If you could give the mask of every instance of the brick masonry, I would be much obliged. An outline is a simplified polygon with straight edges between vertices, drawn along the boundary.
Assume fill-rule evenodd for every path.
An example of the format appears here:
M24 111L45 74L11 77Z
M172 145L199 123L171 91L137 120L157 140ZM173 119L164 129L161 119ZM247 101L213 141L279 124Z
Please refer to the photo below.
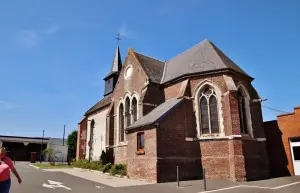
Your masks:
M295 107L294 112L281 115L277 116L277 120L265 122L264 127L267 139L267 146L270 162L271 171L272 176L278 177L279 176L287 176L294 175L294 171L290 147L289 138L296 137L300 137L300 107Z
M76 159L84 159L85 157L86 138L87 130L87 117L85 117L78 125L77 143Z
M213 179L230 179L238 181L267 177L269 172L268 159L265 142L257 141L256 138L265 138L260 103L254 103L250 102L251 118L253 130L253 139L248 136L239 137L235 139L228 137L234 135L240 136L240 123L236 95L236 91L229 90L222 74L194 76L172 83L165 85L159 85L149 82L149 79L133 52L129 50L122 69L112 97L112 109L107 117L111 124L107 124L109 133L107 146L109 146L114 152L115 163L126 163L129 177L133 179L141 179L154 182L167 182L176 180L176 167L179 166L180 176L181 179L197 179L202 178L202 168L206 169L207 177ZM198 140L192 140L197 138L197 125L195 109L195 91L198 85L205 80L212 83L220 89L221 94L222 113L219 119L223 118L224 134L223 139ZM125 135L125 142L121 143L118 140L118 134L119 120L118 112L119 103L124 100L125 96L129 96L134 93L139 97L138 106L138 117L144 116L157 106L166 100L184 95L186 97L183 102L170 111L158 124L141 128L131 131ZM231 77L236 84L243 83L249 93L251 99L257 99L258 95L248 79L242 76L234 74L226 74ZM145 155L136 155L137 147L137 132L144 132L145 136ZM129 65L133 65L133 73L129 80L124 79L124 70Z

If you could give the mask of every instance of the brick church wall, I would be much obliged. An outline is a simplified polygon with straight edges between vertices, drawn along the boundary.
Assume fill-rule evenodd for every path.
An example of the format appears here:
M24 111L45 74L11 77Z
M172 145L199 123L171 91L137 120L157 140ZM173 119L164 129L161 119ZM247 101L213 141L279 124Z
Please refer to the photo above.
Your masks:
M87 126L87 118L85 117L78 125L77 143L76 155L76 159L84 159L85 157L85 150L86 142Z
M147 128L145 128L141 131L136 131L132 133L127 134L128 143L127 150L127 170L129 178L134 179L142 179L151 182L157 182L157 144L156 129L154 126L150 126ZM145 153L144 155L138 155L136 154L137 150L137 134L141 132L145 133L144 134L144 139L145 145L144 149Z
M183 103L171 110L165 119L160 122L157 129L157 154L158 158L157 167L157 173L158 182L176 181L176 169L179 165L179 174L181 180L194 179L199 179L202 175L201 164L200 157L201 159L199 144L194 142L186 141L187 134L191 134L193 131L195 136L196 129L195 120L194 116L189 116L193 114L192 101L190 100L185 100Z

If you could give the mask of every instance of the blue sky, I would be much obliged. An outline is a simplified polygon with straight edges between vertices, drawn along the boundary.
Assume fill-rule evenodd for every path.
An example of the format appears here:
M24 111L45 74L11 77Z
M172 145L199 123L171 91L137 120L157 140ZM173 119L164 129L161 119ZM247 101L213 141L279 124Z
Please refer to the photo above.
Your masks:
M300 1L258 0L147 0L143 1L133 0L124 1L120 0L101 1L97 0L53 0L49 1L33 0L16 0L14 1L2 1L0 5L0 118L0 135L10 135L41 136L43 128L49 137L62 137L63 125L66 124L67 133L77 128L77 124L86 110L103 96L104 85L103 78L109 71L116 45L115 34L120 31L122 39L120 45L123 60L129 47L144 54L163 60L167 60L188 48L207 38L214 43L242 68L255 78L253 84L261 96L268 99L263 105L285 111L293 111L294 106L300 105L298 79L300 67L299 59L300 31ZM263 108L264 120L274 120L279 113Z

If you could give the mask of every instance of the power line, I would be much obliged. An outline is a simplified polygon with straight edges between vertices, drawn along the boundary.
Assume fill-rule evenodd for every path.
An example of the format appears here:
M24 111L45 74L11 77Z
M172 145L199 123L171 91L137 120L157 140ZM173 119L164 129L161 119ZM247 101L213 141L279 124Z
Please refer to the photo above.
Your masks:
M282 113L288 113L288 112L276 109L269 107L265 106L261 106L270 110L271 110Z

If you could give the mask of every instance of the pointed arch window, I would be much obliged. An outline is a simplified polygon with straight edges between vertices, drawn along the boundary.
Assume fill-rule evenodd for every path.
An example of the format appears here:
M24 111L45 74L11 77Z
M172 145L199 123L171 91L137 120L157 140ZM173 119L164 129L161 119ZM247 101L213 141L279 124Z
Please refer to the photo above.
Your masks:
M130 100L128 96L125 101L125 111L126 123L126 127L130 125L131 123L130 107Z
M132 103L132 109L133 121L134 123L137 119L137 99L134 97L133 96Z
M238 104L239 114L240 122L241 134L247 134L249 133L249 129L247 123L248 123L246 109L246 96L245 91L241 88L239 88L238 91Z
M120 142L123 142L124 140L124 108L123 104L120 104L119 111L119 133L120 131L119 136Z
M200 113L200 125L201 133L204 134L216 134L220 132L219 130L218 109L217 97L215 92L213 88L206 86L200 93L200 99L199 103Z

